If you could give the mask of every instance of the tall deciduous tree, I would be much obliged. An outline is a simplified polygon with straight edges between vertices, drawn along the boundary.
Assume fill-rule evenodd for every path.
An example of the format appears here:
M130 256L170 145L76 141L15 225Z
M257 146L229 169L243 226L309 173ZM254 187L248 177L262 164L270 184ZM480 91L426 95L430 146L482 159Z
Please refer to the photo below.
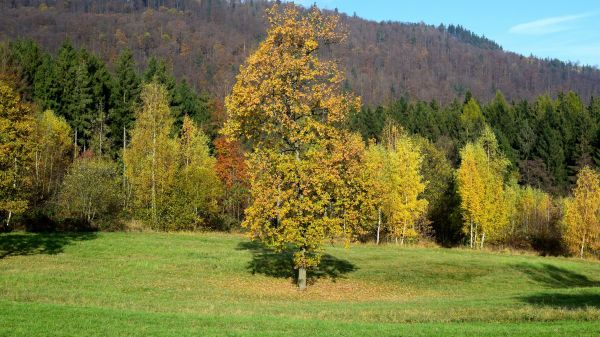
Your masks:
M457 172L458 191L461 198L461 207L465 221L465 230L469 235L471 248L479 239L480 246L483 247L486 237L493 240L499 237L508 221L507 202L504 193L504 175L508 164L499 151L493 132L486 125L481 136L476 143L467 143L461 151L461 164Z
M208 138L194 123L189 117L185 116L179 140L179 153L178 168L174 184L174 190L169 201L170 213L171 220L169 224L174 226L174 229L195 229L201 225L205 225L218 211L217 199L219 200L222 189L219 179L216 174L215 169L216 160L209 153Z
M124 152L125 173L133 188L135 204L143 217L151 221L153 227L159 229L166 224L158 224L164 210L163 206L167 205L168 192L173 184L177 162L177 142L169 136L173 123L168 103L167 92L162 85L155 83L145 84L141 94L142 106L136 113L136 121L132 131L131 142Z
M574 190L572 199L568 199L565 204L564 222L566 226L566 229L564 237L569 248L573 253L578 253L582 258L587 250L600 247L600 174L586 165L578 174L576 186Z
M8 85L0 81L0 211L5 217L5 225L10 227L10 222L13 215L21 213L26 210L28 203L28 194L31 183L31 177L29 173L33 155L34 145L33 141L35 128L35 122L32 109L21 101L19 95Z
M415 238L418 234L415 226L417 220L422 217L427 208L428 202L421 197L426 187L420 172L422 159L418 145L407 135L399 131L393 124L388 124L384 130L384 139L387 151L383 169L385 187L384 192L383 208L388 224L388 229L398 243L398 238L403 245L406 238Z
M35 149L33 167L32 172L35 198L34 199L35 203L44 201L52 198L59 189L59 187L72 159L73 148L72 130L64 118L57 116L49 109L38 115L36 119L35 140Z
M243 226L249 228L251 236L278 250L293 246L295 267L299 269L298 284L302 290L306 285L306 268L319 265L321 246L327 239L342 235L350 240L349 229L357 226L355 217L348 217L347 203L337 204L338 199L343 199L345 184L339 181L345 176L341 170L341 162L331 159L346 151L337 148L345 146L342 134L336 127L345 123L348 112L359 107L359 99L341 91L343 79L334 62L318 60L317 52L321 46L341 41L342 37L337 28L339 17L322 15L315 7L305 16L295 7L291 5L281 8L277 5L268 10L270 26L266 38L241 68L232 92L225 100L229 117L224 132L229 136L251 144L252 150L248 157L252 202L247 210ZM341 156L342 161L356 160L356 156Z

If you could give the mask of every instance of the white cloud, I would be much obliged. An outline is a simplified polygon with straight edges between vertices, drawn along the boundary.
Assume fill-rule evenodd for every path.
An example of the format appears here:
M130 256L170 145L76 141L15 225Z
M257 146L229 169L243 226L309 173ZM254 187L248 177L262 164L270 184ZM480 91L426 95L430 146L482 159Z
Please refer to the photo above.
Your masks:
M559 16L546 18L532 21L515 25L509 29L509 33L535 35L540 35L564 31L570 29L570 28L566 23L577 21L577 20L595 15L595 13L583 13L583 14Z

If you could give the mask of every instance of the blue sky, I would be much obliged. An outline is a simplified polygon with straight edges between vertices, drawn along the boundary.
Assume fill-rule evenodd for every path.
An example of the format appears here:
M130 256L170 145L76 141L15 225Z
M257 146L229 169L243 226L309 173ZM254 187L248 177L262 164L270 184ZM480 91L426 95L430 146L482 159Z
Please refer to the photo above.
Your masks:
M500 44L504 49L526 55L532 54L539 57L548 57L590 65L600 66L600 1L584 0L542 1L538 0L470 1L461 0L441 1L365 0L297 0L293 2L307 6L316 2L320 8L335 9L350 15L355 13L360 17L376 21L387 20L406 22L423 22L434 25L445 24L459 24L479 35L484 35Z

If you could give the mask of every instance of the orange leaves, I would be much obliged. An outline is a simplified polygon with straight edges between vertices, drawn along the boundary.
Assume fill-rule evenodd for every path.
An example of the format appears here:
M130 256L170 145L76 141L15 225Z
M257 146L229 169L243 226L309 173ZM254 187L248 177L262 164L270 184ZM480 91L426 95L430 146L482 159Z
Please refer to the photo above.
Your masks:
M217 160L216 166L215 168L218 176L227 188L231 188L236 184L246 185L248 183L247 168L244 158L244 154L240 142L233 140L229 140L225 137L221 136L215 140L215 148Z

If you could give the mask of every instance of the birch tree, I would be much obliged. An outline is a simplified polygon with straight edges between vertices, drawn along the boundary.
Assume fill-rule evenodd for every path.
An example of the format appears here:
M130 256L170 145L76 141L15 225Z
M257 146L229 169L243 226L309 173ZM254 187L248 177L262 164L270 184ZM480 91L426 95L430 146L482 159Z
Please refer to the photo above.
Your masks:
M131 142L124 152L125 174L133 189L135 207L142 217L150 221L153 228L163 229L166 225L161 217L167 203L167 198L174 181L177 164L177 157L178 145L176 140L170 137L171 130L173 123L168 103L168 97L165 88L155 83L151 83L144 86L141 94L142 106L136 113L136 120L131 135Z
M583 258L586 252L596 248L600 247L600 174L586 165L577 175L577 182L573 192L573 197L569 199L565 202L565 212L564 216L565 232L565 240L569 249Z

